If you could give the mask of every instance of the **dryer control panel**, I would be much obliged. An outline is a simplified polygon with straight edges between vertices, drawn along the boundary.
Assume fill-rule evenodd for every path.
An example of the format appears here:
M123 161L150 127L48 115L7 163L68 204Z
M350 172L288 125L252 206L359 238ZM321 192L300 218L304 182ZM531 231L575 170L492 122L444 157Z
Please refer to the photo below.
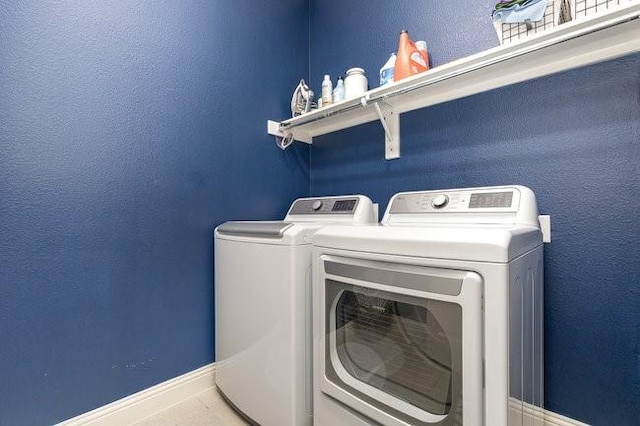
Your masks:
M515 189L502 188L491 190L454 190L401 193L396 195L392 200L390 207L390 214L404 214L437 212L442 213L446 212L481 211L517 211L520 193Z
M394 195L390 201L382 223L431 223L435 222L454 223L500 223L507 224L524 223L538 226L536 201L533 192L524 186L507 186L455 189L429 191L405 192Z

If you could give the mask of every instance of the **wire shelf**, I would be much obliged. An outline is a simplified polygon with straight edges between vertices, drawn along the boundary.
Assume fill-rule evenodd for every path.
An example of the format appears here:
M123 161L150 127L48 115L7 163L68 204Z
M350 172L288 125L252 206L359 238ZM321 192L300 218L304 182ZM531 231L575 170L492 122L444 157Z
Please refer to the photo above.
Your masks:
M570 21L583 19L606 13L620 6L633 2L637 2L640 0L549 0L542 19L540 21L523 23L501 23L497 29L501 44L511 44L548 30L562 24Z

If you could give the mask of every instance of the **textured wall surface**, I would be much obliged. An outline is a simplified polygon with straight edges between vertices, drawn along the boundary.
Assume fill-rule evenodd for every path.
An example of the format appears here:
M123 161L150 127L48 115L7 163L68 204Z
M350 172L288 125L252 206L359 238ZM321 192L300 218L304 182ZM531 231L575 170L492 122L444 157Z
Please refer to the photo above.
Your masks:
M266 118L285 117L294 83L308 72L308 19L307 0L124 1L47 1L3 2L0 12L0 425L39 425L55 423L186 372L213 361L213 226L230 219L273 219L282 217L293 197L308 195L308 151L304 145L282 153L265 132Z
M381 204L381 212L391 195L399 191L509 184L524 184L535 190L541 212L552 216L553 242L545 247L546 408L593 425L640 425L640 225L637 221L640 202L640 54L501 89L401 115L401 159L384 161L384 135L378 122L314 139L311 155L311 194L364 193ZM366 68L371 87L377 87L377 71L396 48L398 31L407 28L414 39L428 40L433 66L498 45L489 17L491 1L472 2L456 0L432 2L417 1L385 2L315 0L312 9L312 81L318 87L323 73L335 75L354 65Z
M302 144L282 154L264 132L265 119L285 117L294 82L307 75L307 0L58 2L8 2L0 8L0 370L0 425L52 424L213 361L212 227L227 219L274 219L282 216L293 197L308 193L308 150ZM514 183L529 185L537 194L541 211L552 215L554 243L546 247L546 408L595 425L634 425L640 422L640 285L635 275L640 271L640 228L637 221L640 151L640 55L625 58L402 115L402 159L385 162L381 127L374 123L313 140L311 190L314 194L365 193L382 205L397 191ZM322 74L338 75L353 66L364 66L374 87L378 70L397 45L397 33L406 27L414 39L427 39L433 66L498 45L488 17L492 1L385 2L313 0L311 28L311 85L318 91Z

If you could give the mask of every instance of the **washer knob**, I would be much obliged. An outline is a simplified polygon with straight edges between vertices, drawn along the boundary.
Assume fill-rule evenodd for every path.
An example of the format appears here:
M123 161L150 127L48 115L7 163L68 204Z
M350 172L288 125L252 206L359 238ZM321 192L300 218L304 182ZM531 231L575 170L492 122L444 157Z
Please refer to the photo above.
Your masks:
M433 198L431 203L434 208L442 208L448 204L449 199L446 195L442 194L439 194Z
M323 205L323 203L321 200L317 200L313 202L312 206L311 206L314 211L316 211L320 210Z

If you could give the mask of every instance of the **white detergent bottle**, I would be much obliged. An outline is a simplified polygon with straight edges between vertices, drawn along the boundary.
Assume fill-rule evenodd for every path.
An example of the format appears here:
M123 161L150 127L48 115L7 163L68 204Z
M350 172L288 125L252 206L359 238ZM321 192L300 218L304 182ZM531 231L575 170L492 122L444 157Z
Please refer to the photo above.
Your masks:
M342 77L343 76L339 76L336 86L333 90L333 102L334 104L341 101L345 99L345 90L344 83Z
M322 87L321 91L322 97L322 106L329 106L332 102L332 93L333 89L331 80L329 75L324 75L324 79L322 83Z
M394 73L396 58L396 54L392 53L387 61L380 70L380 87L390 83L394 82Z

